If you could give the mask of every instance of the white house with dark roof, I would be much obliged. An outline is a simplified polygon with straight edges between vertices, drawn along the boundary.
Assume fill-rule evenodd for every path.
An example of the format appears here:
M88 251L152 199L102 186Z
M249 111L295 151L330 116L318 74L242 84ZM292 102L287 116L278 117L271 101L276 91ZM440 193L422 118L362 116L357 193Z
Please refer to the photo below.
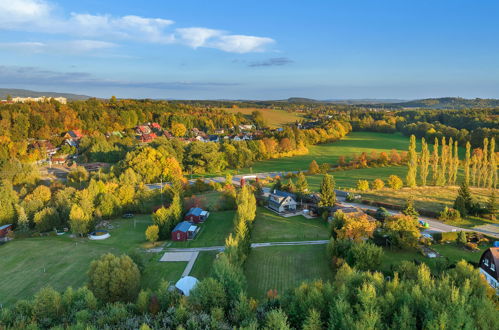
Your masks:
M296 211L297 205L296 199L296 195L284 191L274 190L269 195L268 203L268 207L273 210L280 213L291 211Z

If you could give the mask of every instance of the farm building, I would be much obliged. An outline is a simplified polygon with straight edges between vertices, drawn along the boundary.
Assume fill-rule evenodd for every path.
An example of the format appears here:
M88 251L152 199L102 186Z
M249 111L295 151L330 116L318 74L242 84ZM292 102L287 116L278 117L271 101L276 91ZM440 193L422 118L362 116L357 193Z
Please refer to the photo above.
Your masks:
M480 273L484 275L488 283L499 293L499 247L492 247L484 251L480 259L479 265L479 269Z
M208 217L209 216L209 212L202 209L198 207L194 208L191 208L186 215L185 214L184 220L196 223L204 222Z
M185 241L194 238L199 229L198 227L186 221L183 221L176 225L171 234L171 239L174 241Z
M11 224L8 224L0 226L0 238L2 238L6 236L13 228L13 225Z
M278 190L274 190L273 192L269 194L268 207L273 210L280 213L290 211L295 211L297 207L296 198L294 194Z
M185 276L180 279L180 280L176 282L175 287L180 293L186 296L189 296L191 290L194 289L198 282L198 281L195 277L189 276Z

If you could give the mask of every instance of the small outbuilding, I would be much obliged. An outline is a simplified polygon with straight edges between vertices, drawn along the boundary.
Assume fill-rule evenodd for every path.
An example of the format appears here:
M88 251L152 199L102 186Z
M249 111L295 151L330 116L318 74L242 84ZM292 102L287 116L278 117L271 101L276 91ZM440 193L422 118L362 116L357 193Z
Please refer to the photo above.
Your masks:
M185 241L191 239L193 239L199 230L199 227L196 226L187 221L183 221L176 225L171 234L171 239L174 241Z
M185 276L180 279L180 280L176 282L175 287L180 293L186 296L190 296L190 291L194 289L198 282L198 281L195 277L189 276Z
M184 218L184 220L196 223L198 223L206 221L209 216L209 212L198 207L194 207L196 208L191 208L187 213Z
M2 238L6 237L9 232L12 231L13 227L13 225L11 224L8 224L0 226L0 238Z
M489 284L494 288L499 295L499 247L492 247L484 251L480 259L479 266L479 270L481 274L483 274Z

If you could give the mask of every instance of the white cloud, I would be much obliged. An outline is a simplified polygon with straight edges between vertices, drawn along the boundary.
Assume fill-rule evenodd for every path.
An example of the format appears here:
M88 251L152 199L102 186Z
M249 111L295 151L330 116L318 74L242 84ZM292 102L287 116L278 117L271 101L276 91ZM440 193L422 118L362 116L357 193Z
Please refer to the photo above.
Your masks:
M71 40L69 41L43 42L12 42L0 43L0 49L6 50L27 51L33 53L60 53L64 54L83 53L99 50L107 49L115 47L119 45L109 42L94 40Z
M265 46L274 42L274 40L270 38L241 35L225 35L218 38L220 39L214 42L214 47L222 50L228 52L241 53L256 52L260 52L265 50Z
M42 0L0 0L0 26L8 27L11 26L15 26L19 24L37 21L41 18L48 17L52 7L46 2Z
M68 17L58 17L54 11L54 5L44 0L0 0L0 29L47 33L86 38L95 38L113 40L128 40L139 42L166 44L177 43L195 48L204 47L215 48L227 52L239 53L258 52L264 51L267 46L275 41L270 38L244 35L231 35L224 31L200 27L190 27L167 30L175 21L161 18L149 18L132 15L117 17L109 15L97 15L78 13L73 13ZM75 44L75 52L79 49L85 51L88 47L77 47L83 45ZM97 45L94 40L94 50ZM87 46L91 44L87 42Z

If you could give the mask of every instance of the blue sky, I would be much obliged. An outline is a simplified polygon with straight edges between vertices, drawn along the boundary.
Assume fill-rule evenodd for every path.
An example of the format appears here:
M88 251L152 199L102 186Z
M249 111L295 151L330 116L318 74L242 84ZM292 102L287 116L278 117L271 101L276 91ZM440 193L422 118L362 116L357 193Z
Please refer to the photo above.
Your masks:
M101 97L108 97L202 99L281 99L295 96L322 99L361 98L388 98L409 99L448 96L499 98L499 1L383 1L317 1L237 1L149 0L145 1L113 0L72 1L66 0L0 0L0 87L23 88L45 91L71 92Z

